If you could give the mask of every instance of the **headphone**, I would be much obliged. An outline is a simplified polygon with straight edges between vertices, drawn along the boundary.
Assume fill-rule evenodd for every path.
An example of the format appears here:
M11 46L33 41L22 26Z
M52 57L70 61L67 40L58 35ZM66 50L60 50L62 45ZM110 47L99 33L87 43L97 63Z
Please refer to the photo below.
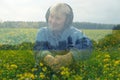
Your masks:
M69 7L70 11L70 13L66 15L66 20L64 26L65 27L70 27L68 26L72 25L74 14L73 16L73 11L71 7L67 4L65 2L65 6L66 5ZM46 20L47 24L48 23L48 19L50 14L50 8L52 7L48 8L48 9L45 16Z

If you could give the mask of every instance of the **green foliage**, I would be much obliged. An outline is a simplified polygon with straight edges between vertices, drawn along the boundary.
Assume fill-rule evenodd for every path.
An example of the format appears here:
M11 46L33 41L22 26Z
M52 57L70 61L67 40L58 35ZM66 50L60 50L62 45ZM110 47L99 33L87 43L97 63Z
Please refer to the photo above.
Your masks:
M62 67L60 72L58 73L54 73L52 76L51 73L52 71L46 66L42 63L40 63L40 66L42 70L36 75L35 76L34 71L38 70L40 68L34 68L34 63L35 63L33 55L33 52L30 50L1 50L0 53L0 79L18 79L22 80L29 79L46 80L48 80L50 79L50 75L53 79L54 80L67 80L65 79L72 80L103 80L107 79L114 80L120 79L119 71L120 71L120 53L119 55L120 49L116 50L118 51L104 52L96 50L93 51L93 53L90 58L84 61L80 61L79 63L74 63L76 64L69 66L71 67Z
M111 49L113 46L113 48L120 47L120 36L119 38L120 34L120 30L113 30L113 33L106 36L102 39L101 39L97 45L97 46L103 50L103 49L106 50Z
M0 46L0 50L33 50L34 43L26 42L16 45L12 45L4 44Z
M114 30L112 33L112 34L107 35L105 38L101 39L98 43L94 40L92 40L94 47L93 52L90 58L86 60L78 62L73 64L68 67L61 67L60 72L58 73L53 73L49 67L42 63L41 62L38 68L35 68L34 65L35 61L34 58L34 54L32 50L31 49L33 48L34 44L34 40L28 41L21 41L24 43L13 45L12 45L9 43L5 45L6 44L1 44L0 47L0 80L41 80L50 80L50 76L53 80L119 80L120 78L120 36L120 30ZM19 33L18 30L14 29L15 31L13 31L10 29L8 29L12 31L9 31L7 29L4 29L3 32L2 32L2 29L0 33L4 33L4 30L6 34L3 34L3 36L0 36L1 40L3 40L10 39L14 41L19 41L14 43L20 43L20 41L18 40L20 37L20 40L24 40L28 39L29 40L35 36L35 35L34 31L35 32L38 30L33 31L31 28L29 31L24 29L20 30L23 31ZM94 32L95 31L88 31L89 33L87 34L92 35L94 35L90 32L98 33L98 31ZM10 35L15 35L13 36L12 39ZM101 32L103 32L105 31L100 31L99 36ZM11 32L17 32L16 34ZM12 34L9 35L8 36L9 32ZM107 33L105 34L103 33L104 37ZM35 72L38 71L38 72L36 75ZM84 32L86 33L85 30ZM92 39L90 36L89 37ZM31 31L32 33L30 33ZM94 38L96 38L95 36ZM11 45L8 45L9 44ZM54 75L51 75L52 74Z
M38 29L28 28L0 28L0 34L3 34L1 35L0 36L0 44L14 45L19 44L26 42L31 42L31 43L35 42L35 40L37 33Z

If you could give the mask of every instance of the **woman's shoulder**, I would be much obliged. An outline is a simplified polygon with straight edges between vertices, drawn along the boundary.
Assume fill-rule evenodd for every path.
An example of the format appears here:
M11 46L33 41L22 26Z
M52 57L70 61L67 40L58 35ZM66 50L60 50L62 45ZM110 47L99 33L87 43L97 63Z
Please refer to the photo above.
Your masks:
M44 31L42 32L47 31L47 27L43 27L39 28L39 31Z
M79 29L73 26L71 26L70 29L73 34L83 34L82 30Z
M43 34L47 32L48 30L48 28L46 27L42 27L38 29L38 34Z
M44 35L47 31L47 27L42 27L38 29L37 34L38 35Z

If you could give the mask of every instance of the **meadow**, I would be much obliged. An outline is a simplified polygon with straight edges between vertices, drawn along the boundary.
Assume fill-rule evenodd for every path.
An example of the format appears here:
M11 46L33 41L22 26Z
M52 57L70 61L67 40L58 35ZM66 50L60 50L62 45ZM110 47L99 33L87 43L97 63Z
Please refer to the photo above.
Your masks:
M0 44L10 44L14 45L15 44L19 44L23 42L33 42L31 43L35 42L35 40L37 33L39 29L31 28L0 28L0 34L3 34L1 35L0 36ZM80 30L87 35L90 39L97 41L107 35L111 33L113 31L111 30Z
M120 36L120 31L116 32L113 35L112 30L83 30L83 31L88 37L94 41L94 46L92 54L90 58L88 59L75 64L69 67L61 67L60 72L61 73L57 74L52 75L52 80L120 80L120 38L117 36ZM34 68L34 62L35 64L34 58L34 54L32 50L31 49L21 50L22 49L15 50L11 50L7 49L9 50L0 50L0 80L50 80L51 74L52 71L46 66L42 63L40 63L39 67L41 67L41 69L37 68ZM39 31L37 29L33 29L33 28L28 29L14 28L15 29L9 28L5 28L0 29L0 46L2 46L5 44L9 44L13 45L22 43L23 42L29 42L34 43L37 31ZM40 71L41 72L36 75L33 73L36 71ZM25 47L27 48L27 46L29 47L28 43L26 46ZM98 40L101 39L100 41Z

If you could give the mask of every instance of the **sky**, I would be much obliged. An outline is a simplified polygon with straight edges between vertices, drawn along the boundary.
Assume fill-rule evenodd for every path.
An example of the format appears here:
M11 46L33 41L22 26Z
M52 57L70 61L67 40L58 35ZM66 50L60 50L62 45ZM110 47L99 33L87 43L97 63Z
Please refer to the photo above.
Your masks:
M68 4L73 8L74 16L74 22L90 22L97 23L114 24L120 24L120 0L0 0L0 22L5 21L45 21L45 15L48 8L52 5L56 3L63 2Z

